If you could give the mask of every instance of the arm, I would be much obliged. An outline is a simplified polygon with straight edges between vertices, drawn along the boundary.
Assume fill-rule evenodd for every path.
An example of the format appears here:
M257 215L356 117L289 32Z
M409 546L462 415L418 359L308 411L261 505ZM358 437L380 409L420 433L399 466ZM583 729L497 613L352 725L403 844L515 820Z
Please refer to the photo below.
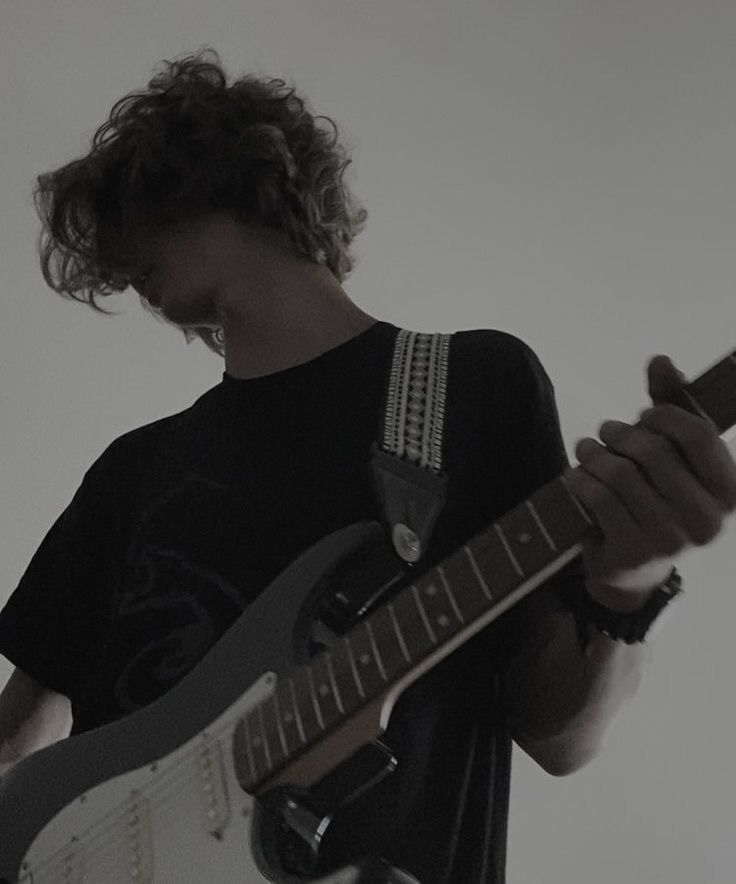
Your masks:
M550 775L565 776L583 767L599 753L606 732L623 703L633 697L639 686L650 648L642 644L625 645L596 632L585 657L580 650L573 614L553 610L548 596L543 592L534 597L534 635L522 651L513 658L503 676L503 680L511 734L516 743ZM628 604L622 601L621 610Z
M10 768L31 753L69 736L72 724L71 704L67 697L43 686L16 667L0 696L0 779L4 776Z

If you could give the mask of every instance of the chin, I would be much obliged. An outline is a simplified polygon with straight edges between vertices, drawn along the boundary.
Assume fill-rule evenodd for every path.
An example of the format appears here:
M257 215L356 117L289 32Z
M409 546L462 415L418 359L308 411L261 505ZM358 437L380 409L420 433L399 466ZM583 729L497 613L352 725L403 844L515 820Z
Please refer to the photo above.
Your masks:
M159 300L160 308L168 320L184 327L199 327L220 328L222 323L219 321L212 298L201 294L198 298L196 292L184 296L182 292L178 292L176 296L167 297Z

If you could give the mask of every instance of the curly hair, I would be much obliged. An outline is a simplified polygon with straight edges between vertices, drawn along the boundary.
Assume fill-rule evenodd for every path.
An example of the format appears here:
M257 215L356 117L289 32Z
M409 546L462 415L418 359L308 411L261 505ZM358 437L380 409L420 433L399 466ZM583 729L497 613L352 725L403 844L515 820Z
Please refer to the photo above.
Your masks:
M241 221L283 231L293 251L327 267L340 283L355 267L349 244L366 224L368 213L352 195L341 178L352 161L338 141L337 127L329 117L314 116L292 82L249 74L229 85L217 52L208 47L174 61L164 61L165 69L148 82L147 91L132 92L115 103L108 119L95 133L89 154L35 178L33 201L44 225L37 242L45 283L62 296L86 303L99 312L110 315L94 299L127 289L135 263L134 236L181 219L219 210L232 210ZM222 329L198 327L182 330L188 344L197 336L213 351L224 357ZM334 128L332 135L315 125L322 118Z

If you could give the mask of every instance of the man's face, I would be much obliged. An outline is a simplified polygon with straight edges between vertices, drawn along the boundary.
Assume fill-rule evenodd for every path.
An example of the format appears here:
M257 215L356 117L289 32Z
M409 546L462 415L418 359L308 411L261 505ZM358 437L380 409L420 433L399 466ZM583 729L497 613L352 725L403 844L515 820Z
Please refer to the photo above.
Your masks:
M174 222L141 235L135 242L136 270L131 285L164 319L179 327L211 326L216 328L221 326L215 307L217 287L222 269L217 259L218 244L215 240L216 231L208 217Z
M285 233L241 221L229 212L221 211L173 222L141 235L133 243L135 262L132 285L162 318L179 327L223 327L223 315L236 315L250 322L257 322L266 293L282 286L290 273L300 278L304 272L303 262L290 250Z

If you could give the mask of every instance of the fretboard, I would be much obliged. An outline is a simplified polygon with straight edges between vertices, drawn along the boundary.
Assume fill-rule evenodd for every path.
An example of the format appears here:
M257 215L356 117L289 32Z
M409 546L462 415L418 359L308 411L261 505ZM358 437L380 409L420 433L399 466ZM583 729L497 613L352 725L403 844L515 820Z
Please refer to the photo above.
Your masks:
M368 615L324 651L279 680L276 690L268 699L255 706L237 726L235 744L245 756L238 765L242 787L251 793L289 762L314 745L364 707L401 682L405 686L464 642L551 576L579 553L584 539L597 525L571 491L562 475L549 482L439 563ZM714 424L721 436L736 425L736 350L680 390L672 403Z

